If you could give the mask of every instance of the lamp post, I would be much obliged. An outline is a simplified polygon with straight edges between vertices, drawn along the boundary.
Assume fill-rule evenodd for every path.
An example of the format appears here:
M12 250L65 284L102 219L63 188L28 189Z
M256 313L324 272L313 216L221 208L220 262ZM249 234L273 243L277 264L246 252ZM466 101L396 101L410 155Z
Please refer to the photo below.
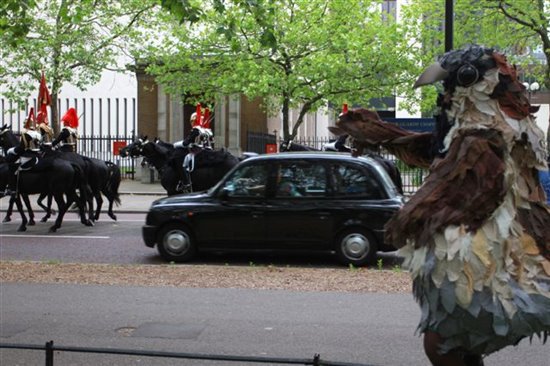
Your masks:
M454 0L446 0L445 3L445 52L451 51L453 47L453 29L454 9L453 11Z

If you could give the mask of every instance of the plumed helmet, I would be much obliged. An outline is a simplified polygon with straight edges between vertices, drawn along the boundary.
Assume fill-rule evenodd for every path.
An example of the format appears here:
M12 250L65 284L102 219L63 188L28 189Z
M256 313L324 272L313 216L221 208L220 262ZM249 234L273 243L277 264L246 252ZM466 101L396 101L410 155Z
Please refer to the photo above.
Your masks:
M77 128L79 123L79 119L76 111L75 108L69 108L65 114L61 119L61 122L62 120L64 126L73 128Z
M24 129L29 130L34 130L36 127L36 120L33 107L31 107L27 118L24 125Z

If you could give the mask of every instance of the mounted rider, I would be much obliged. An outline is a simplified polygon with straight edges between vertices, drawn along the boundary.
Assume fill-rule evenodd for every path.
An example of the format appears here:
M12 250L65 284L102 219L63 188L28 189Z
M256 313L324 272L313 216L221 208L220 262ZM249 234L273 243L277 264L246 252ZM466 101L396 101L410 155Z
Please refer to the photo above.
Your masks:
M200 103L197 103L196 112L193 113L190 118L191 128L191 133L187 137L180 141L174 143L174 147L181 148L198 147L202 149L213 149L214 145L214 140L213 133L211 129L211 120L209 108L205 108L203 116L202 112L202 108Z
M52 146L55 147L59 144L60 146L58 149L61 151L76 152L77 146L78 134L77 130L79 123L79 119L75 108L69 108L61 120L63 123L63 127L60 132L56 139L52 141Z
M15 169L16 165L13 165L13 169L16 173L22 170L28 170L34 167L38 163L40 156L40 146L42 139L41 134L36 129L36 120L34 112L34 108L31 107L23 128L21 131L20 145L13 147L8 150L8 161L15 162L19 162L17 169Z
M210 112L208 108L205 108L203 116L202 112L202 108L199 102L196 107L196 111L190 116L190 121L192 129L190 134L182 140L174 143L175 150L173 156L176 161L183 156L184 156L182 167L184 171L180 173L182 178L178 184L177 191L184 191L184 181L187 181L187 186L191 185L189 172L190 173L195 169L195 155L204 150L213 150L214 144L214 140L213 133L211 129L211 123Z

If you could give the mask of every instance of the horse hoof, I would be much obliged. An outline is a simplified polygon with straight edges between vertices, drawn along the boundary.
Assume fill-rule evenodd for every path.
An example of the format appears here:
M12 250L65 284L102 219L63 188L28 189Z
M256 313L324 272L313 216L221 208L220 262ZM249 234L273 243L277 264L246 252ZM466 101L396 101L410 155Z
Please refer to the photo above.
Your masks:
M86 225L84 226L94 226L94 225L93 221L88 220L82 224Z
M23 232L27 230L26 226L21 225L21 226L18 227L17 231L19 232Z
M47 222L47 221L49 217L46 216L44 217L39 221L43 222Z
M28 225L30 226L34 226L35 224L35 222L32 218L30 221L29 219Z
M108 214L111 218L112 219L115 221L117 221L117 216L114 214Z
M57 227L56 226L52 226L51 228L50 226L49 232L51 233L55 233L57 231Z
M3 220L2 222L11 222L11 218L6 216Z

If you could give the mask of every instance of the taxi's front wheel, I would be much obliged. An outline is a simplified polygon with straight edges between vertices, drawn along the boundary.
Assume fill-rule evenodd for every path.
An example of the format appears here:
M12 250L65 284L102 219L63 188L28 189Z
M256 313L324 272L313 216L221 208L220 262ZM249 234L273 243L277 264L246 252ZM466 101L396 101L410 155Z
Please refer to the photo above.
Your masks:
M188 228L181 224L171 223L163 227L159 234L157 245L158 252L164 260L171 262L185 262L190 260L196 255L196 246L192 234Z

